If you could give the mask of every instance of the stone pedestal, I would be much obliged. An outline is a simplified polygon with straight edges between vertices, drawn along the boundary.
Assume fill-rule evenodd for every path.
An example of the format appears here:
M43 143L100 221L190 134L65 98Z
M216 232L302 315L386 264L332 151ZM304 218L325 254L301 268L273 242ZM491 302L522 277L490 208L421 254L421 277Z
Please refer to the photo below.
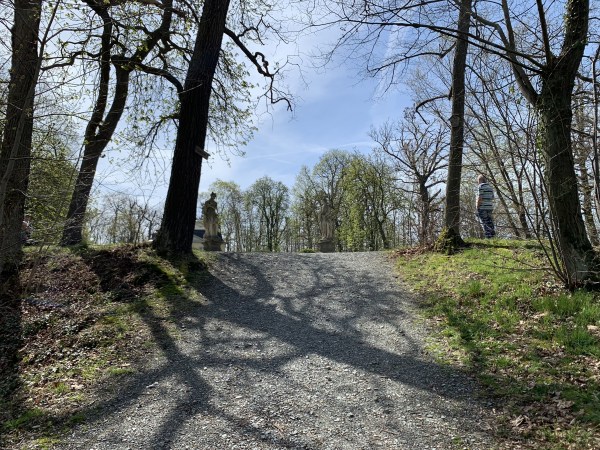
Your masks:
M214 237L205 237L203 243L203 247L205 251L220 251L222 250L222 246L224 242L220 237L216 236Z
M332 239L325 239L327 240L322 240L317 243L318 251L324 253L328 253L335 252L335 247L334 240Z

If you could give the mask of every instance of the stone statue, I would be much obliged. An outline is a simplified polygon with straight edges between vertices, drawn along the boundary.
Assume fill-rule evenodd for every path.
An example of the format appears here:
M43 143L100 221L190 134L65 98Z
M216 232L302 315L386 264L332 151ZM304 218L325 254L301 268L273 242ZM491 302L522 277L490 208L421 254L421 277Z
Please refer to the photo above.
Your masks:
M218 225L217 202L215 201L216 195L213 191L210 196L210 199L205 202L202 208L203 224L205 229L204 238L205 240L209 238L214 238L218 236Z
M336 215L334 210L327 198L326 194L323 192L320 197L319 202L322 206L318 214L318 220L321 234L321 238L317 245L318 250L325 253L334 252L335 250L335 227Z
M334 238L335 218L333 212L333 210L327 201L324 201L323 205L318 217L322 240L331 240Z

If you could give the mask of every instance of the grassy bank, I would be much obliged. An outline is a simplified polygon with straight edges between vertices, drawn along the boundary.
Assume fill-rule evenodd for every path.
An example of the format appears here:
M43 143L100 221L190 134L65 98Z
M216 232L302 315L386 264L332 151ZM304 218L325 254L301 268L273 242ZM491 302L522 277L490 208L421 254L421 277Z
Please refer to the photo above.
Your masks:
M21 270L22 297L19 310L13 312L13 321L21 336L17 384L0 382L0 448L51 448L61 432L94 413L94 403L99 387L114 385L115 379L135 372L145 358L153 353L161 341L177 339L180 328L180 320L189 310L203 304L197 292L189 287L190 272L200 275L207 262L191 257L185 260L169 261L157 257L149 247L120 246L99 248L57 249L42 253L30 251Z
M405 280L416 290L425 295L424 311L435 332L428 349L441 361L472 371L501 405L501 431L510 436L520 438L523 445L531 448L572 449L600 448L600 301L597 293L581 291L570 293L563 290L543 268L545 263L539 248L533 243L495 241L473 241L471 247L453 256L432 253L418 254L400 251L397 262Z

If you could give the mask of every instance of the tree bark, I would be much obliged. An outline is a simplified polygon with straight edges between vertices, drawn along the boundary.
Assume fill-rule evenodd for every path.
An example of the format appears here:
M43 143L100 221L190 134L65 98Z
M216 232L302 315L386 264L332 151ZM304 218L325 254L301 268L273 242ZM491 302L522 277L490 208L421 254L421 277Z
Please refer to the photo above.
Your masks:
M584 281L598 279L597 271L598 261L587 235L582 215L574 162L571 134L573 116L572 107L572 94L578 69L583 55L587 39L589 19L589 0L573 0L568 3L565 18L565 37L560 55L547 54L547 65L542 75L542 87L536 104L540 117L540 123L543 142L542 149L545 161L545 177L548 193L548 200L554 226L554 237L557 242L564 267L567 285L574 287Z
M555 236L564 265L568 284L573 286L591 277L595 266L593 248L588 238L582 216L571 141L571 125L572 117L571 100L574 76L568 77L557 71L549 70L538 100L543 143L542 147L545 163L545 177L548 193L548 200L555 229Z
M21 229L24 215L25 194L27 190L31 156L33 125L34 94L38 78L40 63L38 55L38 39L42 0L14 0L14 22L12 30L12 57L7 99L7 107L0 151L0 350L0 395L4 401L10 401L11 394L17 391L19 384L18 362L19 358L18 352L22 345L19 269L22 257Z
M87 129L92 133L86 132L86 141L81 165L79 170L69 208L61 242L62 245L75 245L81 243L83 238L83 227L90 195L98 163L103 151L107 147L125 108L129 87L130 72L117 67L116 85L114 102L100 132L96 134L95 129L99 123L91 119ZM99 120L103 120L101 114Z
M598 234L598 230L595 223L593 211L593 187L590 183L590 177L586 166L583 163L580 167L583 196L582 210L589 238L593 246L599 246L600 242Z
M588 146L588 142L581 134L573 143L573 150L577 168L579 172L579 177L582 194L582 212L588 235L590 241L593 246L598 246L600 242L597 229L594 218L593 207L593 182L587 167L587 162L591 152ZM585 121L584 112L581 108L577 108L574 113L575 115L576 128L582 133L585 129Z
M27 189L31 158L33 123L34 96L39 72L38 41L42 0L14 0L14 24L12 30L12 57L7 102L6 119L3 132L0 153L0 209L0 285L17 272L22 255L21 240L21 230L24 213L25 196Z
M445 222L445 236L443 241L451 240L452 247L465 245L460 235L460 195L463 151L464 143L465 80L466 62L468 47L468 41L467 37L470 27L471 10L472 0L461 0L458 23L458 35L453 63L452 82L452 104L450 150L449 154L446 193Z
M230 0L206 0L204 5L192 57L188 69L184 89L180 96L180 116L169 184L162 223L154 244L157 249L164 253L180 254L191 253L191 248L195 219L202 162L202 158L196 151L196 147L204 151L209 117L209 107L212 84L220 53Z

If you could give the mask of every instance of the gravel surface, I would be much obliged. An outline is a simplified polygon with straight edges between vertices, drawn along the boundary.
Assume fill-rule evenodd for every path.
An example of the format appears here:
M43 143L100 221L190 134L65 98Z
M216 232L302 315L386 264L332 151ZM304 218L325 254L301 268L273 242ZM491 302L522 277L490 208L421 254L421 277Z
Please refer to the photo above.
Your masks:
M415 297L403 287L386 256L379 253L291 254L222 254L211 268L211 278L197 288L206 298L207 304L178 319L181 332L174 340L157 321L153 328L160 350L141 372L126 377L98 404L99 412L66 437L61 449L445 449L494 449L495 440L485 430L490 413L476 395L474 382L462 373L439 365L422 352L425 332L415 313Z

